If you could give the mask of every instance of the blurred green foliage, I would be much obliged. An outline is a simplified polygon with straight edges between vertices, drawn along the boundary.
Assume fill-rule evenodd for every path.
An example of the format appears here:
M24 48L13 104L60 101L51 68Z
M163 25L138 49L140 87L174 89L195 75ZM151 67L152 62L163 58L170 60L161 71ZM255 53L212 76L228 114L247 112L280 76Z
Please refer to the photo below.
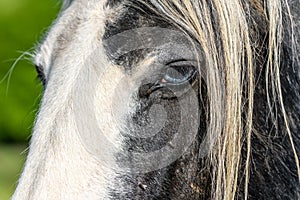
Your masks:
M0 158L1 162L0 167L0 199L3 200L9 199L13 193L17 183L18 177L20 175L22 166L25 160L25 154L20 154L24 151L25 147L24 145L2 145L4 144L0 145Z
M31 63L30 56L26 55L18 62L15 61L25 52L34 53L34 48L38 42L46 32L59 11L60 5L57 0L39 1L41 0L0 0L0 80L2 80L0 83L0 142L21 142L28 141L34 119L37 111L42 90L41 84L39 83L34 67ZM10 72L10 77L3 79ZM14 63L17 63L13 69Z
M60 5L57 0L39 1L41 0L0 0L0 200L9 199L14 190L26 156L25 154L21 154L25 149L27 145L21 144L12 144L12 142L28 142L42 92L42 88L39 82L33 65L32 65L30 56L19 57L25 52L32 54L37 43L46 32L59 11ZM17 62L18 58L22 59ZM3 143L11 143L8 145Z

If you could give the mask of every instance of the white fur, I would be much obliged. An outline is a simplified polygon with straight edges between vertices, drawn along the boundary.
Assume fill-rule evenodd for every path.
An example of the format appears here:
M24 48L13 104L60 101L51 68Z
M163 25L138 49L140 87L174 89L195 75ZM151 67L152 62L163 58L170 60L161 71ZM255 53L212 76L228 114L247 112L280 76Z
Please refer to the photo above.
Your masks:
M106 69L111 65L106 59L101 44L101 38L104 32L105 21L110 10L104 10L105 1L74 1L61 15L49 33L36 56L36 64L43 66L48 81L32 137L28 158L24 170L13 198L17 200L66 199L108 199L108 188L112 186L117 168L113 155L118 148L119 131L112 122L113 116L109 113L110 99L105 91L110 89L104 87L111 87L111 75L116 75L117 69L113 67L110 74L101 78L102 84L93 83L99 87L99 94L104 95L95 102L99 106L96 113L102 113L105 118L101 118L100 125L104 130L99 135L107 138L111 141L115 141L116 148L111 148L107 145L99 147L99 155L94 155L82 141L77 124L78 118L78 113L85 113L85 104L76 103L78 92L88 89L88 83L78 83L78 75L88 78L89 73L101 76ZM96 51L100 53L98 60L93 62L91 55ZM106 164L101 163L101 159L107 160ZM77 28L76 22L80 23Z

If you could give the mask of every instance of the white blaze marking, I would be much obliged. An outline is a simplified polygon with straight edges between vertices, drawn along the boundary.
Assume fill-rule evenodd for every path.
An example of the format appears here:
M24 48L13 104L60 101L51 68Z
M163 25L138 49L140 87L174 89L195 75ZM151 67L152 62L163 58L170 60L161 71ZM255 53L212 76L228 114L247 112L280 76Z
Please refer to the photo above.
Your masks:
M87 85L82 82L82 88L78 88L78 83L77 76L82 72L82 76L88 76L95 69L85 64L94 62L87 61L102 42L99 38L102 38L104 31L106 15L107 11L103 10L106 1L76 1L65 11L51 30L40 51L37 55L36 60L37 64L42 64L45 68L48 81L41 107L34 130L31 143L30 150L23 173L16 191L13 198L18 200L25 199L35 200L40 199L105 199L109 198L107 189L113 184L116 166L114 168L113 152L108 148L102 148L103 156L107 156L111 158L110 162L111 168L104 166L88 152L82 141L77 125L76 112L85 112L84 101L81 107L77 107L76 101L80 100L75 98L77 89L82 89ZM107 97L102 96L97 104L100 109L101 115L107 115L110 122L111 119L107 102ZM59 35L69 31L75 31L70 39L71 43L66 42L64 47L58 46L56 40ZM77 17L82 17L82 22L76 30L66 30L66 25L72 22ZM108 126L103 126L104 130L103 134L107 134L111 141L117 138L118 131L113 129L108 130ZM102 48L102 55L98 55L102 60L97 67L105 69L109 63L105 60L104 51ZM109 95L109 93L103 91L99 85L101 95ZM100 73L105 75L105 71ZM108 87L105 83L103 87ZM112 88L105 88L109 90Z

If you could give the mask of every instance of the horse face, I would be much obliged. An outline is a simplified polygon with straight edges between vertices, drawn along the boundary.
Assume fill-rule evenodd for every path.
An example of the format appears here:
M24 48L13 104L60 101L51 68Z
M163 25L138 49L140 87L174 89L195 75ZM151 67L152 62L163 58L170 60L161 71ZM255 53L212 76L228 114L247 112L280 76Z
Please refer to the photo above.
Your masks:
M299 64L295 59L294 39L290 32L292 22L284 28L280 16L290 20L288 5L277 0L256 1L232 1L228 4L223 1L118 1L89 1L78 0L64 2L63 10L36 53L35 63L46 88L34 129L26 165L13 199L210 199L248 199L299 199L299 181L297 175L299 145L300 141L298 136L300 120L299 114Z
M199 119L206 117L201 115L205 99L199 100L200 83L205 73L205 62L201 49L187 34L163 20L155 17L154 12L146 13L134 8L125 8L102 1L87 2L83 1L75 1L67 5L41 45L36 55L35 62L45 80L45 89L40 111L35 126L27 162L14 199L106 199L118 197L123 199L142 198L151 198L156 195L161 197L180 194L182 198L193 197L194 193L198 195L188 184L179 181L196 175L198 160L183 164L199 150L200 142L194 142L198 136L199 128L205 129L205 124ZM182 184L187 188L185 192L173 188L182 188ZM158 186L167 187L156 194ZM174 176L174 183L165 182Z

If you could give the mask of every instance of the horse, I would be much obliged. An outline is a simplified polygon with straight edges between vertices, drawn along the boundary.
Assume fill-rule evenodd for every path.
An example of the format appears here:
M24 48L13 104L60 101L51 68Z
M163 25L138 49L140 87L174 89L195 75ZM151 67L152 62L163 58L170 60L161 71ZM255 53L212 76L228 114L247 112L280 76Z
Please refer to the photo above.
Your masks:
M64 0L60 14L35 52L34 63L44 87L43 96L35 123L25 166L12 199L16 200L57 199L211 199L217 200L250 199L300 199L300 170L299 166L300 136L300 98L299 41L300 2L294 0L92 0Z

